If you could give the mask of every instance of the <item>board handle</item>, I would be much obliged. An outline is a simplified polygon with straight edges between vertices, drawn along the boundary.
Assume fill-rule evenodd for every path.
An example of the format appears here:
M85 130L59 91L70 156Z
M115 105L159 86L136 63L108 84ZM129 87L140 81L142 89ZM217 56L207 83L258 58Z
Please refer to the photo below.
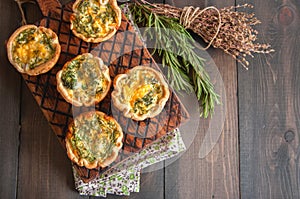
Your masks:
M36 1L38 4L43 15L46 16L47 16L50 11L53 12L57 12L58 8L62 8L60 7L62 6L60 1L58 0L36 0Z

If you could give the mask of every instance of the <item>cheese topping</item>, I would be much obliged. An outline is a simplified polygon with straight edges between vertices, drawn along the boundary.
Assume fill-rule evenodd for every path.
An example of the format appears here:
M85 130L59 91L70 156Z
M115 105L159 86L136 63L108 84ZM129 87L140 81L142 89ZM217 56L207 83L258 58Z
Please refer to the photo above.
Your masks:
M68 65L63 70L61 78L63 84L67 89L70 96L75 100L82 102L89 102L96 98L100 97L103 92L106 91L109 83L108 79L104 75L101 67L98 60L92 56L86 55L81 55L70 61Z
M117 23L116 14L115 12L110 5L111 4L100 4L100 2L95 0L84 0L78 5L77 10L78 12L75 13L75 21L71 20L71 22L75 28L75 30L83 35L88 38L95 38L102 37L106 35L111 32L116 25Z
M144 70L137 70L137 72L133 74L128 75L127 78L121 79L120 84L122 89L122 93L120 97L120 102L129 104L131 109L130 111L136 114L141 115L148 113L152 108L156 106L163 95L163 88L154 73Z
M117 125L114 121L105 119L104 117L96 114L91 115L93 116L87 115L89 116L84 116L79 119L75 119L74 123L72 127L73 131L73 135L70 139L72 147L77 153L78 157L84 158L91 162L95 161L99 161L103 162L105 159L111 155L113 149L116 145L116 140L121 136L121 132L118 130Z
M51 42L51 38L45 33L43 32L39 29L34 28L30 28L23 31L17 36L13 44L13 47L12 52L14 61L19 64L26 70L34 69L35 67L40 65L46 62L52 58L53 58L55 50L55 48Z

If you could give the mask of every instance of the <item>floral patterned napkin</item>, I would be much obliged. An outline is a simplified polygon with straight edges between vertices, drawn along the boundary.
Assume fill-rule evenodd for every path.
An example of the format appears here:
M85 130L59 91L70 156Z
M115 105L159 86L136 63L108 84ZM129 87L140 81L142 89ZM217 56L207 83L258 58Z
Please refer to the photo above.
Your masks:
M85 183L80 179L76 171L73 166L73 171L75 182L75 187L78 191L80 195L100 196L104 197L108 194L124 195L128 195L132 192L139 192L140 184L140 174L141 170L151 165L175 156L186 149L180 133L179 129L175 129L142 150L138 153L119 163L111 169L108 170L100 176L89 182Z

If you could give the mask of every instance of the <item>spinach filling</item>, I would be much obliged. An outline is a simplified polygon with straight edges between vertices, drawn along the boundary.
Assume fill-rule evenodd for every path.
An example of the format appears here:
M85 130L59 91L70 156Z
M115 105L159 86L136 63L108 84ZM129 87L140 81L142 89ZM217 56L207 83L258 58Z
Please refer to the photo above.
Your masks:
M77 71L80 67L80 59L75 59L77 60L73 60L67 65L66 70L63 71L62 76L61 78L64 86L69 89L74 89L77 83Z
M103 33L103 29L106 29L106 24L109 23L116 23L116 14L115 12L109 4L106 5L106 8L104 12L101 10L99 2L93 1L93 3L90 3L90 1L86 0L80 3L77 9L79 13L75 15L75 19L73 24L77 32L83 34L85 37L90 38L88 37L96 38L102 35Z
M126 78L122 82L123 88L125 88L120 97L124 104L129 102L125 100L129 100L131 108L131 112L139 115L143 115L149 112L153 107L157 105L163 94L163 88L162 86L155 76L147 71L138 71L138 72L131 74ZM131 93L130 90L135 90Z
M68 71L64 71L62 75L62 81L64 86L70 89L72 89L76 86L77 82L77 80L76 71L72 70L66 70Z
M151 84L151 90L148 91L143 97L139 98L136 99L132 108L133 112L138 114L141 115L148 113L151 109L152 107L156 105L160 98L162 94L162 87L158 84Z
M51 38L47 36L47 34L35 28L31 28L23 31L17 36L15 41L13 45L13 58L16 63L20 64L22 68L26 68L33 69L40 65L45 63L50 60L53 56L55 51L55 47L51 44ZM38 40L36 39L39 38Z
M16 41L19 45L23 44L27 44L29 41L34 40L34 36L33 36L36 31L36 29L35 28L31 28L23 31L17 36Z
M102 94L107 88L108 84L108 80L102 72L98 62L95 58L90 57L86 56L80 56L70 62L65 69L62 74L61 79L64 86L68 89L73 89L73 98L83 102L87 102L96 96Z
M72 128L74 133L70 140L73 148L75 149L80 157L86 159L91 162L98 160L103 161L111 155L112 151L115 146L116 141L120 135L120 133L117 129L115 122L105 120L102 116L95 115L90 119L84 118L82 121L76 120Z

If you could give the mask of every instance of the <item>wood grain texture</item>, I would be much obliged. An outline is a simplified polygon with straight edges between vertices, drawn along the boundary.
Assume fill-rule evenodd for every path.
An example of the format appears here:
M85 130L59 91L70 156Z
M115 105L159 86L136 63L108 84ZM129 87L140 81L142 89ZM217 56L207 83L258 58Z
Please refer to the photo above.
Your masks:
M51 130L47 121L40 110L32 95L22 80L22 92L21 115L21 124L19 164L17 198L22 198L27 199L28 197L37 199L42 198L89 198L87 197L80 197L74 188L74 182L70 162L59 142ZM32 4L26 4L24 8L27 14L27 19L30 24L40 19L41 15L37 6Z
M271 199L278 198L291 199L300 198L300 161L299 133L300 123L300 58L299 54L300 6L299 2L290 0L281 1L269 0L263 1L255 0L251 2L256 7L252 10L263 23L255 27L259 30L261 42L271 42L276 51L272 56L255 56L250 62L250 66L248 72L241 66L237 66L233 59L219 50L212 49L208 51L218 66L225 84L227 99L227 112L224 130L217 144L208 156L204 159L198 159L199 148L204 138L209 121L202 121L196 137L192 145L183 155L180 159L164 169L141 175L141 191L128 197L110 195L106 198L131 198L140 199L148 198L171 199L184 198L188 199L203 198L244 198ZM5 130L0 130L0 149L4 162L0 167L0 198L90 198L96 199L98 197L82 197L75 191L70 162L31 94L23 82L22 94L20 98L20 76L8 63L4 46L4 42L8 37L20 24L20 16L15 16L18 11L15 2L10 0L3 0L0 4L0 12L4 17L0 19L2 30L0 37L3 46L0 50L2 67L0 67L0 112L5 114L0 115L0 128ZM226 1L169 0L165 2L178 6L191 5L202 7L212 5L219 7L250 2L244 0ZM36 7L26 3L25 7L29 22L35 22L40 16ZM21 99L21 123L19 121ZM239 177L239 161L240 163L240 180ZM20 150L18 155L18 147L20 143Z
M73 174L72 173L71 164L59 142L55 135L52 131L33 98L32 95L23 82L21 123L22 127L20 140L21 142L19 159L18 198L22 198L27 199L29 195L31 199L50 198L64 198L68 199L85 198L80 196L74 188Z
M211 152L203 159L199 159L198 155L200 147L208 127L209 121L200 121L200 125L197 136L191 146L178 161L166 168L165 187L166 185L166 198L184 198L188 199L201 198L225 198L232 199L239 198L239 168L238 133L237 106L237 74L235 61L230 57L219 50L213 49L209 49L209 53L212 57L218 67L224 82L225 89L227 97L224 103L227 103L227 109L226 118L223 131L219 140ZM204 1L177 1L166 1L174 4L173 5L182 7L188 5L203 7L214 5L220 8L227 6L235 5L235 1L209 1L209 4L204 4Z
M1 198L13 198L16 194L17 182L18 178L17 174L18 166L18 155L19 135L20 127L19 123L20 91L20 76L14 68L10 64L7 58L6 49L6 40L8 40L10 34L12 34L18 26L20 22L20 15L15 13L19 11L14 1L8 0L2 0L0 3L0 12L3 17L0 18L1 29L0 40L1 45L0 52L0 64L1 62L0 72L1 76L0 81L0 122L0 148L1 154L0 177L0 194ZM7 20L8 17L12 20Z
M48 15L49 11L55 12L58 9L56 8L60 8L62 4L61 3L59 0L36 0L37 4L38 2L39 8L40 8L43 15L46 16Z
M239 70L239 106L240 136L240 148L241 194L242 198L257 198L261 199L274 198L300 198L300 180L299 171L300 167L299 156L300 152L299 141L299 109L300 105L299 74L299 43L300 45L299 32L300 25L299 16L299 2L293 1L276 1L269 0L265 1L252 1L255 7L254 11L263 24L257 27L261 36L259 41L270 42L276 52L269 56L260 56L250 62L250 71ZM237 1L237 3L243 3L246 1ZM264 9L268 7L269 13Z

